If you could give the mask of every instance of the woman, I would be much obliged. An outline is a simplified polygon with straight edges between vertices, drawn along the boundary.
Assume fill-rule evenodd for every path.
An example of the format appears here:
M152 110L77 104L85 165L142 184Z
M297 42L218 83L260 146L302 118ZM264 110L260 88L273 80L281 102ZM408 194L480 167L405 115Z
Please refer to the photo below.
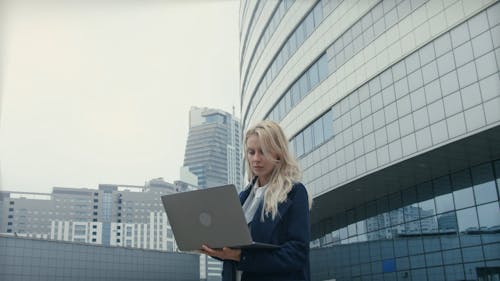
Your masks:
M275 122L264 120L247 131L245 138L245 157L250 184L240 194L240 199L254 241L279 245L279 249L238 249L224 248L220 250L212 249L204 245L202 252L213 257L224 261L222 276L222 281L279 280L310 280L309 265L310 222L309 215L311 200L304 185L297 181L300 174L298 166L292 155L288 152L288 142L281 128Z

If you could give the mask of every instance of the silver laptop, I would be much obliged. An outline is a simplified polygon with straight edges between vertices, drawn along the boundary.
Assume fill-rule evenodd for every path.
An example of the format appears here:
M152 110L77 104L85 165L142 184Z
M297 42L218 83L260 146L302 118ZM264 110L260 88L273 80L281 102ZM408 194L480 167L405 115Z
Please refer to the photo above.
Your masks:
M241 205L236 189L234 185L226 185L215 187L161 196L162 201L177 244L181 251L192 251L199 250L204 244L212 248L221 248L225 247L238 248L277 248L280 246L269 244L253 242L251 236Z

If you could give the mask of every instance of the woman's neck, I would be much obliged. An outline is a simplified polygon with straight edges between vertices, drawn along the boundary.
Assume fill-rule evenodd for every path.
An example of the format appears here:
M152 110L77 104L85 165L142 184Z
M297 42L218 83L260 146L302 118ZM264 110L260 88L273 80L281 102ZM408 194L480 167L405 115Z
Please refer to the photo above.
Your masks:
M258 187L262 187L268 184L269 180L269 178L266 178L260 177L257 179L257 183Z

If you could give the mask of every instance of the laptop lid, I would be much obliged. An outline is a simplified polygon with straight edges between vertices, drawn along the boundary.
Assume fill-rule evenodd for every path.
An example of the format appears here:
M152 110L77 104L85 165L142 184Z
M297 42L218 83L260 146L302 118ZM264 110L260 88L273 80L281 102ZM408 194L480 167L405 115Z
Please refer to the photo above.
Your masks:
M162 201L177 244L180 250L185 251L190 251L199 250L204 244L212 248L232 247L233 248L250 248L255 247L274 248L279 246L253 242L247 225L236 189L234 185L225 185L210 188L166 195L162 196Z

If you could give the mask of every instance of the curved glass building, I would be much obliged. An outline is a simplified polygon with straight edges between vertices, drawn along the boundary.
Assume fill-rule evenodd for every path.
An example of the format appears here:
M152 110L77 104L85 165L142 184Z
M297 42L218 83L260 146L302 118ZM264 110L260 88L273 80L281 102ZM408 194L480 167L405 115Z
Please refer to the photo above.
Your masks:
M283 126L303 171L303 181L315 199L312 211L311 272L314 280L500 280L500 75L500 2L488 0L370 0L348 1L334 0L308 1L304 0L264 1L242 0L240 11L240 72L242 130L263 119L273 119Z

